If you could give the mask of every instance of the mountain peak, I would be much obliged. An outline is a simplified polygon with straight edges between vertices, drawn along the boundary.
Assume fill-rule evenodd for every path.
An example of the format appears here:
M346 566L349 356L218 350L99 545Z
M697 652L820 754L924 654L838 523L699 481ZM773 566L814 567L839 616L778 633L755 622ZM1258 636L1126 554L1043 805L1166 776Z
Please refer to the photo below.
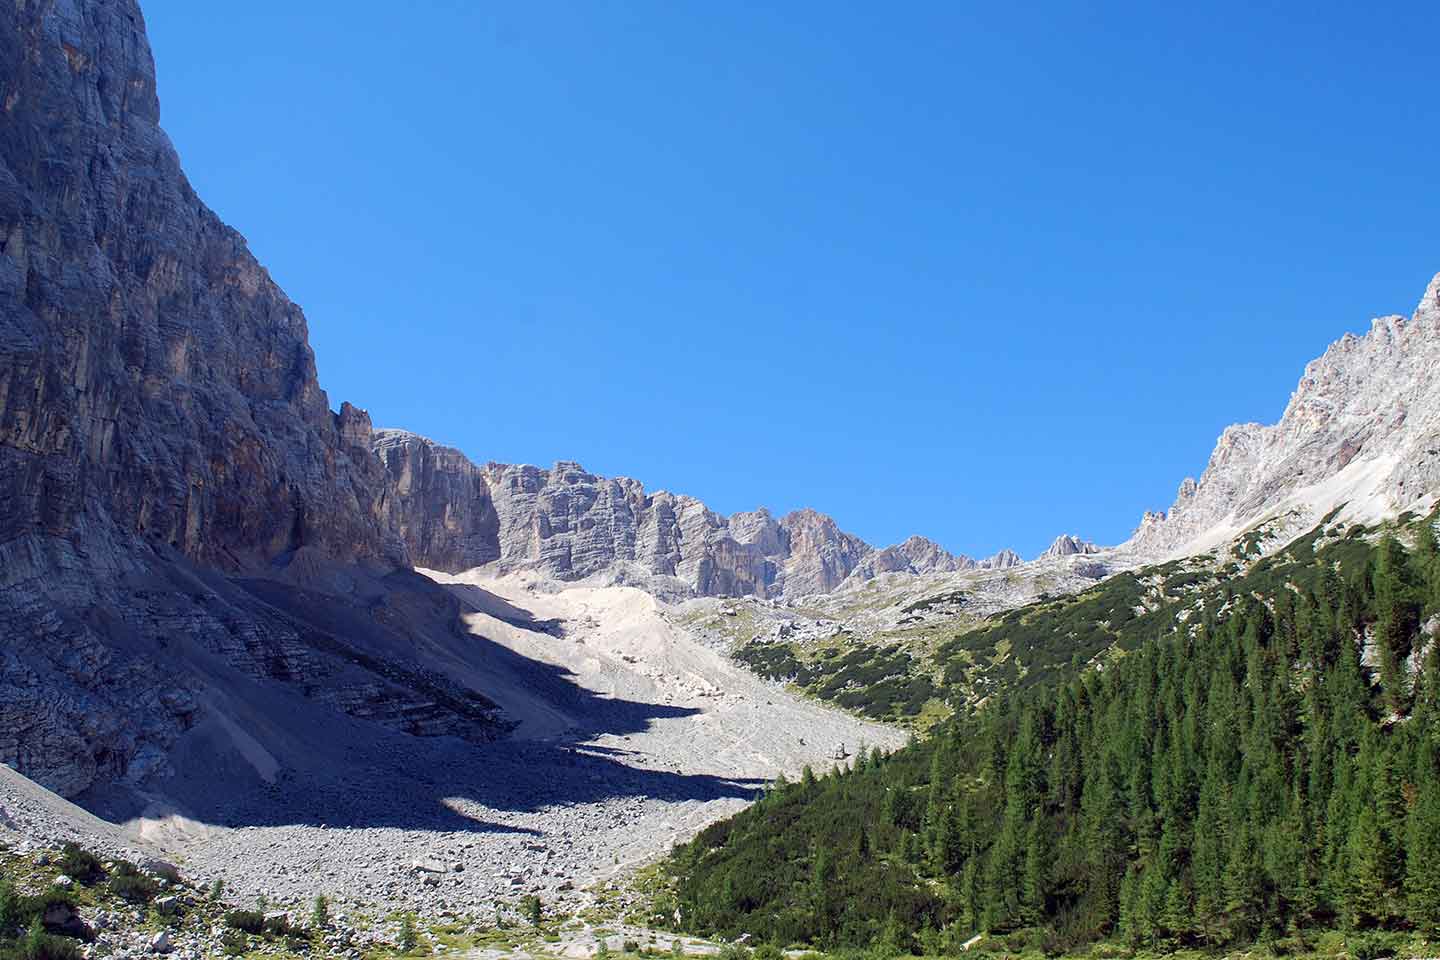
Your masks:
M1062 534L1053 541L1050 547L1041 554L1038 559L1051 559L1074 555L1085 555L1098 553L1100 548L1092 542L1083 540L1068 534Z
M1440 489L1440 378L1432 374L1440 365L1440 278L1438 274L1429 284L1410 320L1396 316L1376 318L1365 335L1345 334L1307 364L1280 420L1273 425L1237 424L1224 430L1199 481L1183 484L1172 507L1165 514L1148 513L1125 547L1143 556L1164 557L1205 551L1269 520L1277 540L1284 540L1282 528L1307 529L1341 507L1348 519L1373 519L1409 508Z
M1024 561L1019 554L1009 548L1001 550L995 554L978 562L977 567L984 569L1007 569L1022 565Z
M1412 319L1416 323L1422 323L1440 327L1440 273L1437 273L1431 280L1414 312Z

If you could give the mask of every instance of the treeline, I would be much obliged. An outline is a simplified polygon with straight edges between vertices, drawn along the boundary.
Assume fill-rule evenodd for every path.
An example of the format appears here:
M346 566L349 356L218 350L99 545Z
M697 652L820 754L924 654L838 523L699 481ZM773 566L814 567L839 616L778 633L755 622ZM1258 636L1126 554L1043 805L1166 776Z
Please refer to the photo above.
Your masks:
M1402 531L1411 550L1389 535L1373 545L1353 534L1317 550L1319 531L1244 576L1209 588L1182 614L1184 629L1156 629L1160 638L1097 670L1000 700L891 755L872 754L829 776L776 785L758 804L675 851L676 894L683 924L700 932L830 948L881 943L898 950L953 951L977 932L1034 931L1050 948L1067 949L1110 936L1155 946L1240 944L1325 927L1440 930L1440 645L1422 629L1440 609L1440 568L1432 517Z

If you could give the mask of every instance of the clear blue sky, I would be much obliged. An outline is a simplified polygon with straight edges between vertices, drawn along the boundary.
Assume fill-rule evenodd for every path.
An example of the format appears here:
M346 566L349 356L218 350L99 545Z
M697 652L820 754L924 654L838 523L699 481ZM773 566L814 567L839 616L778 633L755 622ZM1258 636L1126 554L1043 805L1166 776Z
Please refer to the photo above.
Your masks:
M559 458L702 498L718 510L815 506L876 545L923 532L953 550L982 555L1008 545L1030 556L1063 530L1113 543L1127 537L1143 509L1167 507L1182 476L1199 473L1226 423L1278 418L1305 362L1376 314L1409 313L1440 261L1440 84L1434 71L1440 4L1045 4L688 2L252 1L241 5L145 0L166 126L200 195L239 231L306 314L332 407L347 399L369 409L378 425L403 426L459 447L476 459L548 464Z

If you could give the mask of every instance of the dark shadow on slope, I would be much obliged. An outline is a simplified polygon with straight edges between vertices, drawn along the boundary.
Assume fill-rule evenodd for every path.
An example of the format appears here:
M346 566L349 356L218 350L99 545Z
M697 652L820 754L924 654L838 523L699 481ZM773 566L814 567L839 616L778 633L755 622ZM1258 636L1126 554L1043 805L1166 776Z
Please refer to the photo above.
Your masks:
M294 666L276 666L275 680L252 677L194 638L170 636L162 650L178 674L193 675L208 698L203 716L170 752L173 775L151 779L138 788L116 784L91 790L76 800L109 821L175 814L206 824L234 827L294 825L466 832L530 832L495 822L502 813L639 796L678 802L753 798L765 782L647 769L644 753L585 743L595 737L643 732L653 721L696 715L697 708L615 699L577 685L569 670L525 657L466 629L460 618L469 606L429 579L404 570L379 579L374 589L343 598L272 580L230 581L227 600L246 606L245 615L282 623L299 633L305 649L285 663L304 663L310 675L296 675ZM472 676L515 688L564 717L564 729L552 738L478 742L498 732L483 719L495 704L463 681ZM439 714L426 722L446 735L411 735L394 716L370 717L353 696L374 687L380 713L388 696L410 696ZM454 727L474 736L447 735L457 706L477 711ZM546 633L544 624L516 616L555 643L571 642Z
M537 619L531 611L477 585L460 583L447 583L443 586L451 594L460 598L476 610L516 627L558 636L563 636L563 622L556 619Z
M527 811L634 796L651 797L675 802L754 798L766 783L752 779L736 780L642 769L554 745L497 743L483 747L451 741L411 744L415 749L396 756L394 764L376 764L341 775L318 775L310 771L284 770L273 785L264 784L219 800L208 792L170 797L176 813L207 823L228 826L324 825L330 828L390 827L407 830L461 832L538 833L532 830L499 824L492 819L496 811ZM434 770L434 774L418 774L416 770Z
M441 701L446 709L459 712L471 704L496 707L484 690L523 690L535 701L564 715L569 721L561 735L570 740L585 740L602 734L623 735L644 731L655 720L697 715L698 708L615 699L579 686L569 669L525 657L462 626L461 614L486 610L463 603L450 589L412 571L398 571L382 579L386 593L361 603L337 602L337 598L272 580L243 580L237 584L281 614L299 630L310 646L375 672L383 671L398 684L418 685L423 696ZM552 633L554 621L537 621L515 606L516 623L556 644L573 642ZM424 728L406 731L424 735Z

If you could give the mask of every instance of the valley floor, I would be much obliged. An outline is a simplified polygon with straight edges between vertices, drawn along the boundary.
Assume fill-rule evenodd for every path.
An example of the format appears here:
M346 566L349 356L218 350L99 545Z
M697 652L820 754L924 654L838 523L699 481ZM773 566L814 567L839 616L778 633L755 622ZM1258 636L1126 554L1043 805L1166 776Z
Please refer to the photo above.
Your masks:
M308 765L276 764L262 752L246 751L247 760L270 782L225 796L226 779L218 775L207 800L224 814L200 820L160 801L112 826L31 785L22 797L14 791L23 778L7 778L0 793L0 833L55 845L66 839L175 860L189 876L222 880L237 898L265 895L274 903L300 904L322 893L338 902L374 904L438 916L450 911L494 920L498 906L529 894L573 912L591 903L589 887L657 857L710 823L743 808L776 776L829 768L838 745L897 747L905 735L794 696L695 641L650 595L628 588L559 588L520 576L499 580L432 574L466 601L465 629L494 643L476 645L475 663L432 662L497 701L520 726L509 738L483 747L446 738L410 739L403 753L316 757Z

